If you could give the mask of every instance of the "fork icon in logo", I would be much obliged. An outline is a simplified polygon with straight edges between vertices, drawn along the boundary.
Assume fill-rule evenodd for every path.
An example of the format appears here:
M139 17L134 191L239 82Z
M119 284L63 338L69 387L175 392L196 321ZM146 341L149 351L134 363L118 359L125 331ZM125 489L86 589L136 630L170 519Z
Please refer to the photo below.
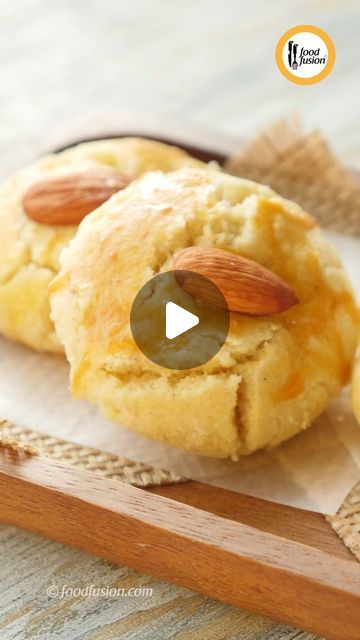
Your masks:
M296 71L298 68L297 57L296 59L297 54L298 44L294 43L291 39L288 43L288 60L290 69L292 69Z

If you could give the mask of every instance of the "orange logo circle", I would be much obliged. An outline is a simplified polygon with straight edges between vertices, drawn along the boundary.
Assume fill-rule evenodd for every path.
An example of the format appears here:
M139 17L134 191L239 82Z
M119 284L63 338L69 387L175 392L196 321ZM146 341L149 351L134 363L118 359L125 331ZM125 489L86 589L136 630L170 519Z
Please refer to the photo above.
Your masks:
M336 56L334 43L328 34L323 30L318 27L310 25L298 25L285 32L278 42L276 49L276 62L281 73L290 81L302 85L307 85L319 82L325 78L331 71L334 65Z

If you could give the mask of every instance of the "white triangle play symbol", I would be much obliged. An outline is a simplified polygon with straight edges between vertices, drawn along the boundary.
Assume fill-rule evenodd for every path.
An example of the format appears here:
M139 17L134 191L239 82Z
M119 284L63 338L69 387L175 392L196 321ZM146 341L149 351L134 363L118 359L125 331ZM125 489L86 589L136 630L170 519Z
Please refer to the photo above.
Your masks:
M199 324L199 318L195 315L171 301L166 304L166 337L171 340Z

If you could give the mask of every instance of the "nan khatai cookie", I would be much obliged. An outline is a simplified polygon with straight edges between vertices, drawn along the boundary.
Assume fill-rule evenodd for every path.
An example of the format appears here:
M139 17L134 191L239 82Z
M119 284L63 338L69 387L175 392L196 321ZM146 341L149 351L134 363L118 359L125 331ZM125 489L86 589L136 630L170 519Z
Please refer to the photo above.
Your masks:
M115 196L84 220L76 237L61 257L62 268L52 287L52 315L71 366L71 383L73 394L96 403L107 417L146 436L186 450L221 458L237 456L280 443L309 426L324 409L329 399L348 382L358 335L356 306L348 279L336 254L312 218L295 204L281 198L265 186L209 170L185 169L167 175L161 172L149 173ZM230 299L230 328L225 344L211 360L193 369L175 370L158 365L143 355L133 340L130 324L131 308L139 290L155 275L172 270L181 250L191 247L199 251L218 250L228 256L232 269L243 257L251 267L249 275L262 272L261 288L254 282L248 290L248 298L252 300L260 293L257 308L239 307L233 312L228 289L241 282L230 268L228 279L222 265L213 260L213 279ZM283 304L268 305L269 291L277 297L277 286ZM189 271L197 271L193 261Z
M82 144L60 153L47 156L8 179L0 188L0 217L1 239L0 262L0 332L6 336L36 349L56 352L62 350L49 315L48 286L59 268L59 255L75 234L78 225L84 217L118 191L123 189L135 178L149 170L172 171L185 166L204 166L180 149L153 141L133 138L123 138Z

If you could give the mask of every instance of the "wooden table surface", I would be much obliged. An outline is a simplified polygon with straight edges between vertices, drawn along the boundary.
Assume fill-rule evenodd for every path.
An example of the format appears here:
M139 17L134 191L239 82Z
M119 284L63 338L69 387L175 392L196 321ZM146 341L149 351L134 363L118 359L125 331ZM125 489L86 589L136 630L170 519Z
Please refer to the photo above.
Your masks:
M360 77L358 54L360 7L358 0L275 0L271 2L264 0L183 0L180 4L163 0L104 0L63 0L55 4L44 0L15 0L2 4L0 12L0 139L1 171L8 170L20 164L23 150L56 127L85 113L122 110L151 113L209 126L237 136L249 136L273 120L295 111L299 112L306 127L321 127L346 164L360 167L359 87ZM55 638L70 640L145 639L252 639L273 640L288 639L309 640L312 636L150 578L6 526L0 526L0 636L2 640L42 639ZM293 85L280 75L274 63L274 47L280 35L294 24L314 23L328 31L337 47L337 62L334 70L325 82L308 87ZM152 596L127 597L82 596L50 598L46 588L53 586L74 588L118 586L128 589L134 586L152 587Z

